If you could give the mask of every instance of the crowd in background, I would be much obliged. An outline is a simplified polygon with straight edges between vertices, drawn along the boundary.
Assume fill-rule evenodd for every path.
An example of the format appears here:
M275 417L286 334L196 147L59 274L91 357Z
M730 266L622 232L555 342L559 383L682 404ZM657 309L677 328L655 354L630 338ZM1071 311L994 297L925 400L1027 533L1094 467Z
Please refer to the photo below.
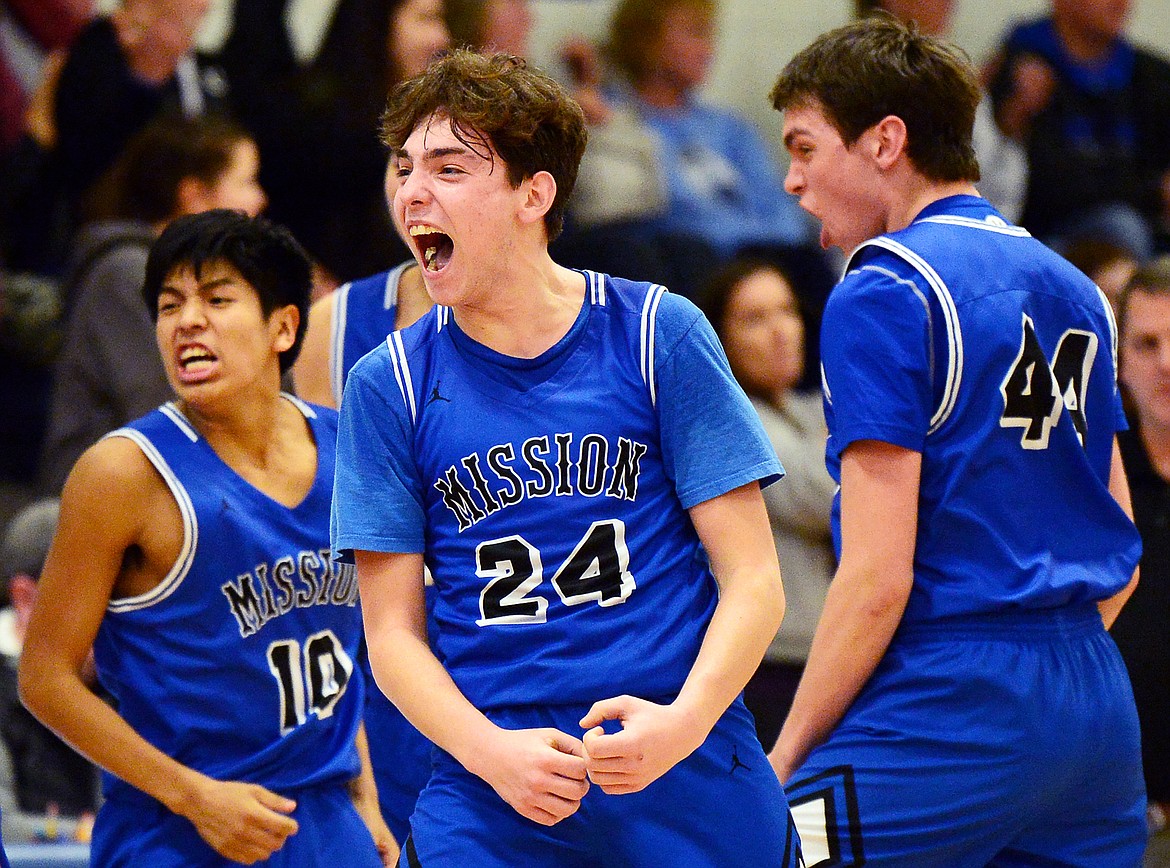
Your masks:
M527 54L533 15L525 0L340 0L317 51L305 58L290 34L283 2L236 2L228 38L213 57L197 52L195 38L209 0L128 0L104 15L87 0L6 0L0 9L0 405L0 523L9 527L1 564L12 608L0 614L0 651L14 659L52 524L50 505L12 517L35 497L55 497L78 455L97 438L168 399L170 392L154 347L154 329L139 296L147 248L172 218L220 206L265 214L290 228L316 261L316 294L391 268L412 256L393 228L386 207L386 154L377 129L387 90L453 44ZM565 81L585 110L591 139L554 257L563 264L660 282L703 306L789 473L765 494L788 593L788 617L746 695L766 749L774 741L800 672L834 567L828 517L834 487L824 468L817 350L819 314L841 264L822 251L808 218L784 188L784 167L759 130L738 113L700 97L714 58L719 10L714 0L619 0L601 45L574 38L563 46ZM979 187L1009 222L1018 222L1087 272L1114 304L1120 325L1120 380L1129 402L1131 430L1122 446L1145 548L1141 584L1113 631L1130 668L1141 717L1152 824L1164 823L1170 792L1170 682L1165 639L1170 610L1170 249L1170 62L1133 44L1123 35L1129 3L1115 0L1052 0L1049 14L1011 29L988 65L975 142L984 175ZM69 775L70 752L26 719L7 681L0 683L0 800L6 838L33 835L48 815L84 816L97 808L92 776ZM886 11L941 36L950 28L950 0L857 0L856 15Z

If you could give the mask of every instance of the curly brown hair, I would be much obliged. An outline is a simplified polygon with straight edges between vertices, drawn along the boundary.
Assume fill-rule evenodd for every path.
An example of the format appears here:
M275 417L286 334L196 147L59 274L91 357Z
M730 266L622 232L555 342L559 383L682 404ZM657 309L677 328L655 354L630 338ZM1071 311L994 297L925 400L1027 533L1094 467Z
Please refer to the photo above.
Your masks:
M396 86L391 92L381 126L383 142L396 153L415 129L437 117L449 120L454 135L466 146L490 161L498 155L506 166L509 182L515 187L538 172L547 171L556 181L555 199L544 219L550 242L562 231L567 201L572 192L587 139L585 118L580 107L554 79L528 66L522 58L503 53L484 55L459 48L430 66L427 71Z

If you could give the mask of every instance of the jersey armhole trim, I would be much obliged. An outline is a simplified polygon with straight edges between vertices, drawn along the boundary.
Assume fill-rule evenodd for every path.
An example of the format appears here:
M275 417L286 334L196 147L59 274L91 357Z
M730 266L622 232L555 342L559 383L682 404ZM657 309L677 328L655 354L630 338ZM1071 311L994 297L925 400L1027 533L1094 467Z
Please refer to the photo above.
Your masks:
M109 601L107 611L111 613L122 613L140 610L159 603L175 592L190 570L198 543L198 525L194 507L188 494L163 457L145 435L133 429L123 428L105 435L106 438L123 437L136 443L161 476L171 492L180 510L183 528L183 541L179 555L167 574L156 587L140 595Z
M657 401L656 388L655 355L656 327L656 315L662 296L668 291L662 285L652 285L646 295L642 309L640 333L640 366L642 379L648 388L652 408L656 406Z
M961 383L963 367L963 341L957 311L952 295L939 274L917 253L904 245L886 236L880 236L864 243L855 250L851 259L866 247L877 247L890 251L911 266L925 279L937 298L943 317L947 341L946 377L942 395L928 427L927 434L935 433L948 419L956 404ZM875 266L875 270L884 271Z

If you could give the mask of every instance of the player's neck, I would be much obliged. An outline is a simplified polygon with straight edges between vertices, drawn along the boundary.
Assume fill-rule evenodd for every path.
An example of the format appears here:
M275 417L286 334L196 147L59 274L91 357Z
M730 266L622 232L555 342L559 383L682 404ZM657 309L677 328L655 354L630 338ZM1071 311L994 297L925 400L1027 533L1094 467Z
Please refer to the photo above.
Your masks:
M260 454L266 449L274 431L284 418L285 409L292 406L282 399L278 381L275 388L268 384L257 383L254 388L205 400L179 400L179 408L195 429L218 453L222 448Z
M584 302L585 282L583 275L560 266L546 258L546 263L532 263L530 267L510 270L479 289L472 300L453 308L456 321L462 331L474 340L500 353L518 358L535 358L552 347L569 332Z
M979 195L977 190L969 181L943 182L932 181L914 173L912 178L892 200L888 213L887 232L894 232L906 227L926 208L933 203L955 195Z

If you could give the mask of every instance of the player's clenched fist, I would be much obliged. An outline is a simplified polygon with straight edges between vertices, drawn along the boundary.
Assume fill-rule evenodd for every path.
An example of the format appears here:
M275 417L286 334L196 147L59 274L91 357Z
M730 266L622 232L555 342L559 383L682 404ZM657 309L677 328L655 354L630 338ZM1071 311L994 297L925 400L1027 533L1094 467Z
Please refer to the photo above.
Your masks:
M586 731L583 742L589 779L609 795L638 792L663 775L677 763L692 753L705 739L707 732L699 730L686 716L673 706L656 704L633 696L620 696L595 703L580 723ZM607 720L618 720L623 728L618 732L607 735L600 724Z
M180 811L194 824L201 837L222 856L233 861L250 864L266 859L282 847L286 840L298 830L298 823L288 815L297 807L293 800L280 796L258 785L238 782L222 782L209 780Z
M489 784L504 800L523 816L543 825L550 826L575 813L589 787L582 744L580 740L551 728L514 730L500 729L473 771Z

